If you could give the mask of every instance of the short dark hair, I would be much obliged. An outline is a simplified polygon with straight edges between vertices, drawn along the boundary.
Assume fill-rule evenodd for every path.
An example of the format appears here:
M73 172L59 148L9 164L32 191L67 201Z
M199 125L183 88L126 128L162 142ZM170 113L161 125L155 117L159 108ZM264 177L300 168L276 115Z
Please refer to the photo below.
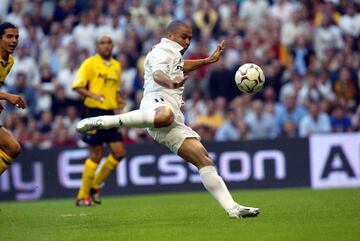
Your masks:
M15 25L9 22L4 22L0 24L0 37L2 37L6 30L7 29L18 29Z
M189 26L185 23L181 21L177 20L172 21L169 25L168 25L166 30L168 34L169 33L172 33L176 31L179 27L186 27L190 28L190 26Z

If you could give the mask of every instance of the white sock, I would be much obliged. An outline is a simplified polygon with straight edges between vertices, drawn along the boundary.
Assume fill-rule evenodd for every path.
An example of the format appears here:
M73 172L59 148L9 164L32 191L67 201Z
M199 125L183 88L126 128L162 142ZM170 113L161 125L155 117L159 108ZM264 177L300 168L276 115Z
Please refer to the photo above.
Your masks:
M222 207L227 211L237 205L237 204L233 199L226 186L223 180L218 174L216 168L213 166L205 166L199 170L200 176L203 184L207 190L207 191L211 193L215 199L219 202Z
M102 116L102 120L104 121L104 128L123 127L144 128L150 127L154 127L155 110L148 110L146 111L138 109L140 110L136 110L122 114L116 115L111 116L111 115L106 116Z

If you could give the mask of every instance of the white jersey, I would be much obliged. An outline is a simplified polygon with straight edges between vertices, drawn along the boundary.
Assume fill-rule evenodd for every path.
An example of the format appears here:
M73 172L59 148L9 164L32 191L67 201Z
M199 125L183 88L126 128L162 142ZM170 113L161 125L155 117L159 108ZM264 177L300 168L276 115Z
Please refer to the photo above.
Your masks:
M151 93L164 94L173 98L181 105L183 103L182 98L184 87L180 87L176 89L170 89L162 86L155 82L153 77L153 73L158 70L162 71L172 79L173 79L177 76L183 77L183 65L184 67L183 57L180 52L183 48L182 46L175 42L166 38L162 38L160 43L154 46L148 54L145 59L144 66L144 97Z

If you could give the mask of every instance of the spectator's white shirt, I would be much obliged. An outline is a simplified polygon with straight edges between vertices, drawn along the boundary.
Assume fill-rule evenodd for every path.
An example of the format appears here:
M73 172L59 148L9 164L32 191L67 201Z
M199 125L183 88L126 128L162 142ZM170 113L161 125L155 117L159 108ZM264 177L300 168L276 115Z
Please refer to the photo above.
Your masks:
M300 120L299 127L299 133L300 137L307 137L312 134L315 133L327 133L331 131L331 124L329 116L326 113L322 112L319 114L317 119L314 119L310 114L306 115Z
M14 85L17 73L22 72L24 72L27 76L27 85L31 86L35 86L39 84L40 80L39 66L38 65L32 57L27 56L21 59L20 59L16 56L14 56L14 64L10 72L6 82L7 85Z
M272 115L268 113L264 113L259 117L258 118L254 112L249 112L245 117L245 121L246 123L249 127L249 138L252 139L272 139L277 137L279 131L278 128L275 117Z
M144 97L150 93L164 93L171 96L176 99L177 103L182 102L182 95L185 87L181 87L176 89L170 89L162 86L155 82L153 78L153 73L158 70L160 70L170 77L170 79L174 79L177 75L183 77L183 65L184 67L183 57L180 52L183 49L182 46L175 42L166 38L162 38L160 43L154 46L145 58L144 67L145 72L144 77Z
M280 36L281 40L282 43L288 46L293 45L297 37L302 36L308 36L312 34L310 25L305 22L301 22L297 24L291 21L283 24L281 30Z
M339 23L340 29L345 33L350 35L354 37L358 37L360 34L360 15L359 13L353 16L347 15L342 16Z
M121 43L125 40L125 34L123 30L123 29L120 28L120 25L116 27L115 27L110 23L103 25L98 25L100 26L96 27L96 37L100 37L104 35L106 35L111 36L114 43L114 46Z
M14 13L16 12L12 12L6 16L5 21L9 22L13 24L18 27L22 27L23 26L22 15L20 14Z
M77 70L76 69L72 70L69 68L64 68L59 71L57 75L58 84L62 85L64 88L66 97L67 97L74 100L79 99L79 94L72 90L72 82L75 78Z
M264 0L247 0L242 2L240 6L239 13L240 18L243 19L247 20L250 25L255 28L258 27L263 24L265 19L264 17L268 8L268 1Z
M96 29L94 24L89 24L85 25L83 24L79 24L74 28L73 32L73 36L76 41L79 48L79 49L83 49L83 48L87 49L89 53L93 53L95 52L94 43L95 45L96 35Z
M343 47L344 43L343 44L343 39L339 27L335 25L331 25L333 26L325 27L320 27L316 30L314 38L314 42L315 50L317 57L321 59L324 57L324 53L326 49L339 49Z
M291 20L291 15L293 14L295 7L296 6L292 3L290 2L286 2L282 4L276 3L269 8L269 14L274 18L281 21L282 24L286 23L290 18Z
M184 112L186 123L191 126L195 124L198 116L205 115L207 114L207 107L204 101L203 100L199 100L195 102L193 99L189 99L185 101L184 108Z

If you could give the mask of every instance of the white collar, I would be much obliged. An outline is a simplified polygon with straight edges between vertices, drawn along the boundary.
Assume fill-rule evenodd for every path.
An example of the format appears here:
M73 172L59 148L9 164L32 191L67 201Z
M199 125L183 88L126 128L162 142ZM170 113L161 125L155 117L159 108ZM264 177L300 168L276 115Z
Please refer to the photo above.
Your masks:
M161 41L161 43L167 44L168 45L176 51L181 52L179 51L183 50L183 47L179 44L178 43L167 38L162 38Z

